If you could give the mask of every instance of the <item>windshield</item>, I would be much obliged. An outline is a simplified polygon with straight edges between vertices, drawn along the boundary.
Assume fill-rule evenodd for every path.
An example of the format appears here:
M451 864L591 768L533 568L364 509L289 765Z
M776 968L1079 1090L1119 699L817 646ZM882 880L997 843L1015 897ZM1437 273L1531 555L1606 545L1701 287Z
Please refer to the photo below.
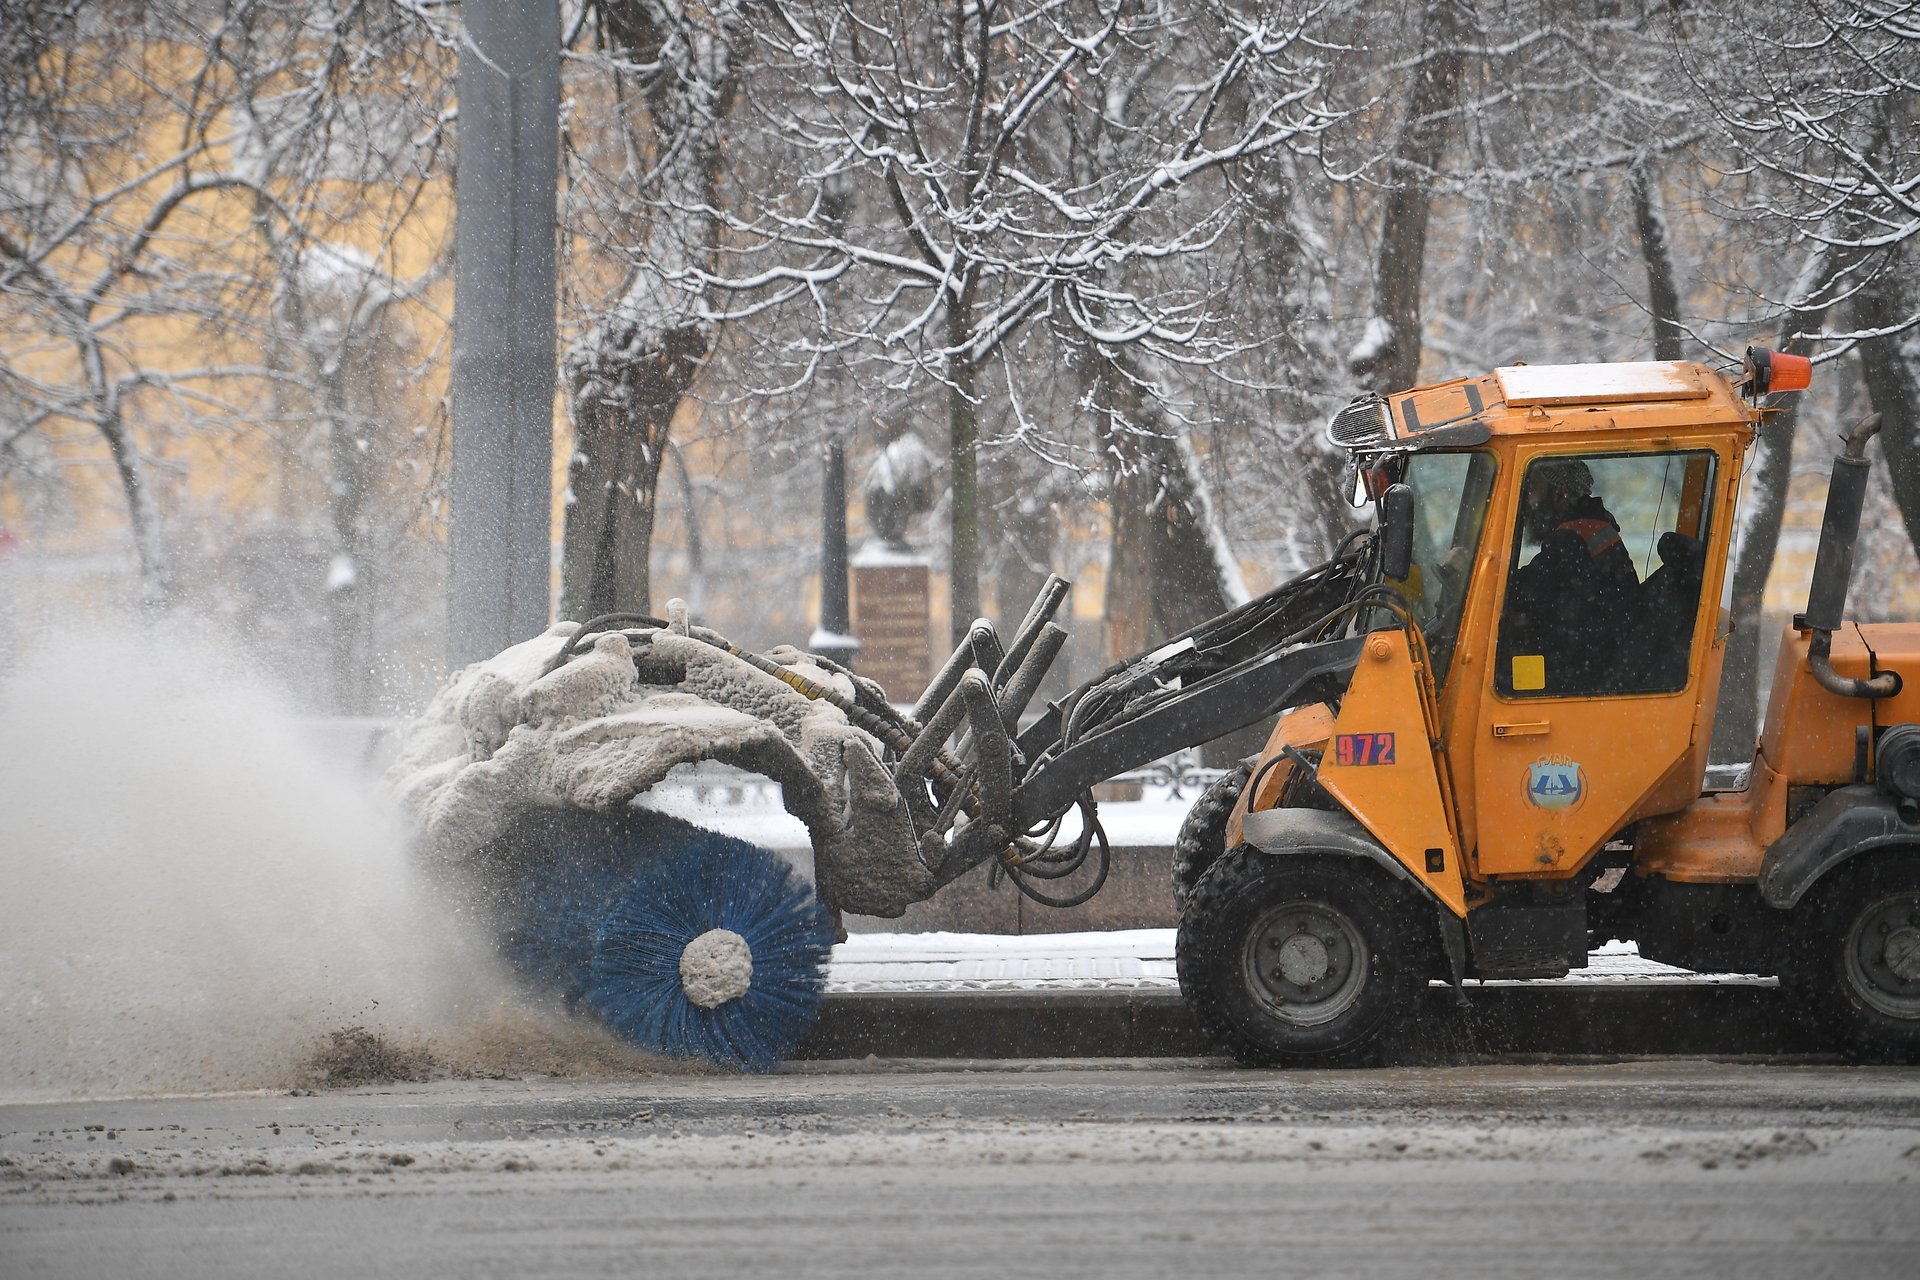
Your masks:
M1429 453L1409 457L1404 478L1415 494L1413 564L1405 582L1396 584L1422 628L1430 652L1436 687L1445 681L1492 490L1496 468L1493 459L1485 453Z

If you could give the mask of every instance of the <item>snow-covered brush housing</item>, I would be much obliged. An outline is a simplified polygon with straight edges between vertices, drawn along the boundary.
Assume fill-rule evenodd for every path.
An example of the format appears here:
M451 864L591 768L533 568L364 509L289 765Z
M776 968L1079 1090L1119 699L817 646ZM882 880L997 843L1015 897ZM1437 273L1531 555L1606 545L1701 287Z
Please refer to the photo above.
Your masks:
M809 827L817 893L831 908L892 917L935 891L935 878L923 861L906 805L881 757L881 744L830 701L811 698L698 632L679 628L599 634L557 668L553 665L579 627L563 621L542 634L455 674L406 732L389 780L422 829L430 858L454 868L487 854L528 810L543 809L617 813L679 766L709 759L758 773L782 785L785 807ZM795 675L853 699L853 680L783 646L766 656Z

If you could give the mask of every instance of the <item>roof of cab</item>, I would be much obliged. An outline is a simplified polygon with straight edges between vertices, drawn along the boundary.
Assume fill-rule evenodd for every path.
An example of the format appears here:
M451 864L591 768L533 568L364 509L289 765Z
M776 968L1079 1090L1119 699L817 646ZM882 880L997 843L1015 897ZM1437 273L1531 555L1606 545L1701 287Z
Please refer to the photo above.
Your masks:
M1696 362L1644 362L1504 366L1485 376L1458 379L1381 398L1365 396L1337 414L1327 430L1333 442L1352 449L1441 448L1472 447L1497 435L1753 423L1754 414L1724 374Z
M1708 379L1721 380L1694 362L1624 362L1608 364L1518 365L1500 367L1492 374L1508 407L1710 399L1712 392Z

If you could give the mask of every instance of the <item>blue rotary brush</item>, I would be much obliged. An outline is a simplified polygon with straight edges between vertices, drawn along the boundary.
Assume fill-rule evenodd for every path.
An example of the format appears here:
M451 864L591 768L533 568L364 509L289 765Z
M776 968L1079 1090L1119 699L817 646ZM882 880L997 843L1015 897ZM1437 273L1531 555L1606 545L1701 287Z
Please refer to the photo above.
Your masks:
M511 887L509 925L499 939L500 951L515 971L532 985L561 996L569 1007L575 1006L587 987L595 937L604 921L608 905L624 884L631 867L610 857L605 841L590 844L570 841L560 847L545 848L539 861L522 869Z
M703 1059L740 1070L766 1071L791 1054L818 1015L833 936L827 913L807 883L779 856L761 847L657 815L649 815L648 840L658 851L636 865L603 914L593 943L585 1001L609 1027L640 1047L674 1057Z

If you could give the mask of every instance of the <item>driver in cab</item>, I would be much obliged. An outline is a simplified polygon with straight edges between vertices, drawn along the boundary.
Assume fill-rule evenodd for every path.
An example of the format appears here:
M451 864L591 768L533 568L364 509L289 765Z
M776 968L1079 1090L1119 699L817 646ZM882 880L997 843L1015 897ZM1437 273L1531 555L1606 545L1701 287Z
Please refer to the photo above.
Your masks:
M1523 529L1540 544L1538 552L1510 575L1502 627L1503 670L1510 678L1512 691L1575 694L1602 692L1617 655L1617 639L1631 622L1640 584L1618 522L1595 492L1591 469L1579 459L1549 459L1531 466L1522 498Z

